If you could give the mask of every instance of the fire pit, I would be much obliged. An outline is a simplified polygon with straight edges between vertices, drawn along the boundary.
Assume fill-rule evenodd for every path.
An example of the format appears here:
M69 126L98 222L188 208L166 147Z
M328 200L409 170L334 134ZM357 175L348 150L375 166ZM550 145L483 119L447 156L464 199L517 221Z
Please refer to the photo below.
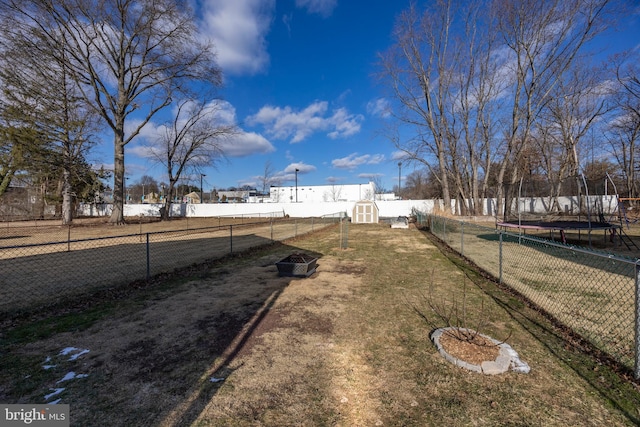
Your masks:
M307 277L313 274L316 269L317 258L301 253L294 253L276 263L278 270L280 276L299 277Z

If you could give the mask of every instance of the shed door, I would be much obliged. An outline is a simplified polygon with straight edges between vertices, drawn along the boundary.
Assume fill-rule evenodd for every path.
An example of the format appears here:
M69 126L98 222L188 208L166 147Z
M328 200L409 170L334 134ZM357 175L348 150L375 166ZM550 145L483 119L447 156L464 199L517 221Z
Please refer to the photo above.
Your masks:
M373 223L373 205L369 204L361 204L356 206L357 223Z

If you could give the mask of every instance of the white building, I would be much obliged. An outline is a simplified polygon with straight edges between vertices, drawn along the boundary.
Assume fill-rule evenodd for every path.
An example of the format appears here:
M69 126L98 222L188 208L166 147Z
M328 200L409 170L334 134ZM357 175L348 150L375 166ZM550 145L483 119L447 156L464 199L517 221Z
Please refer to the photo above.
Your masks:
M274 203L335 202L369 200L373 200L377 197L375 184L372 182L365 184L347 184L343 185L339 184L312 186L307 185L289 186L270 186L270 201Z

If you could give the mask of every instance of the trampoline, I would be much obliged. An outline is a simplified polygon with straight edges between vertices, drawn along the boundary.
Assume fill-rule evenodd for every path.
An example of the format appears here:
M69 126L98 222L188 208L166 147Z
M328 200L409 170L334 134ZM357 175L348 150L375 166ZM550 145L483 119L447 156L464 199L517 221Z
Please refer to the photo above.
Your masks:
M616 231L620 227L607 222L594 222L574 220L544 221L536 221L528 220L524 221L505 221L496 223L496 227L509 228L514 228L524 230L538 230L559 231L562 242L566 244L566 230L574 230L578 231L585 230L589 231L594 230L602 230L609 231L611 241L614 242Z

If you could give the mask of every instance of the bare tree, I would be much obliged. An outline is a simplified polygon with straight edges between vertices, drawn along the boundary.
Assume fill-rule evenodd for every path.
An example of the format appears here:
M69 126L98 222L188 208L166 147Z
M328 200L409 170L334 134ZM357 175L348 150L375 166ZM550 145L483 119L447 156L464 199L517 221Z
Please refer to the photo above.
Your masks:
M455 185L458 202L456 206L465 214L482 214L482 199L486 197L490 167L497 152L497 144L495 140L496 126L492 117L499 107L500 83L498 79L498 67L494 59L496 44L496 36L492 29L493 15L485 9L486 5L482 2L474 2L462 9L461 17L462 35L455 40L455 54L451 62L454 75L451 90L453 94L449 113L451 120L450 133L452 137L448 138L451 180Z
M498 72L493 53L495 38L491 25L492 16L486 13L486 2L460 2L452 0L438 0L421 14L413 3L398 22L395 32L395 45L386 55L381 56L382 76L391 88L393 96L399 103L394 113L398 120L415 132L415 137L407 139L392 138L396 147L404 153L406 159L424 165L437 180L444 200L449 200L452 193L460 200L457 206L465 211L475 213L482 208L480 200L486 193L488 172L495 152L495 125L491 118L491 112L500 93L496 80ZM450 209L447 202L444 209Z
M638 197L640 194L637 176L638 162L638 150L640 139L640 67L638 63L638 53L629 52L612 59L615 67L616 83L613 94L616 104L615 115L610 122L607 136L610 146L624 177L628 197Z
M44 172L61 183L58 187L62 197L61 211L63 224L71 224L73 216L72 210L73 194L83 191L71 183L82 181L86 176L85 156L93 144L92 135L97 129L97 115L82 97L64 65L58 61L64 57L64 41L60 35L45 37L40 33L33 33L19 23L5 21L2 26L3 34L0 40L3 59L0 69L0 77L4 90L1 105L2 116L6 124L15 128L29 129L38 136L28 144L16 140L17 144L22 144L21 153L31 152L30 161L25 164L26 168L32 170L32 177L42 176ZM94 183L84 183L90 186Z
M577 190L582 187L580 180L581 167L585 162L581 160L580 152L583 139L587 133L607 111L607 101L608 95L602 85L603 80L601 70L590 68L582 64L576 64L558 82L552 90L550 99L536 124L536 130L545 137L539 139L542 143L537 146L546 159L548 180L552 183L549 206L549 210L559 210L558 198L561 194L562 184L567 178L577 180Z
M125 162L124 148L156 114L170 104L179 93L188 91L194 81L207 85L218 85L221 81L221 73L216 65L212 45L200 38L187 0L106 0L98 2L91 0L2 0L6 19L12 19L30 26L32 32L43 38L64 39L63 51L58 62L64 64L86 100L97 110L114 135L114 206L110 221L116 224L124 223L123 211ZM127 123L134 113L137 120L135 127L128 131Z
M531 141L534 124L549 101L556 86L574 62L582 47L605 27L604 12L610 0L576 0L540 2L536 7L531 7L531 2L524 0L505 0L495 2L497 17L497 30L507 50L503 66L505 82L509 85L505 89L509 107L503 116L504 155L497 174L498 182L497 196L499 201L503 194L502 185L505 181L505 175L510 164L515 165L519 163ZM511 175L506 181L513 189L520 178L520 170L516 167L511 167ZM506 194L505 215L510 208L512 194ZM503 206L499 205L499 214Z
M403 193L408 199L418 199L436 198L439 196L438 191L433 189L429 178L430 174L428 170L424 169L412 171L407 177L404 184Z
M453 194L462 213L480 212L480 200L489 192L490 178L495 180L496 198L503 199L503 184L515 184L521 176L521 164L532 143L535 124L556 94L555 90L573 64L586 43L606 27L605 14L611 0L592 0L542 1L533 8L527 0L490 0L477 2L448 0L438 0L430 3L422 14L413 3L400 17L394 31L395 43L391 50L381 57L382 75L397 103L392 113L401 124L413 132L413 136L401 138L398 129L390 138L408 160L421 163L437 178L443 197L447 202Z
M137 182L132 185L128 185L128 190L133 200L137 200L144 203L148 195L153 194L158 194L158 184L156 180L151 176L147 175L143 175Z
M332 184L330 188L330 189L327 190L323 196L324 201L336 202L340 200L342 193L343 187L338 185Z
M165 132L161 136L158 144L152 148L156 158L165 168L169 182L167 193L170 197L165 197L162 215L163 219L168 219L171 210L172 196L177 182L184 176L192 172L199 172L202 167L212 165L223 156L222 142L236 134L237 128L234 123L229 123L221 117L222 107L220 102L215 101L207 103L190 99L185 99L177 102L177 111L173 121L164 127Z
M441 172L438 176L445 202L450 199L447 153L447 139L450 135L447 108L448 99L450 95L450 81L452 74L448 68L449 36L454 11L452 1L448 0L437 0L431 9L421 14L414 3L400 15L394 31L395 45L385 54L380 56L381 76L389 86L399 105L398 111L394 112L395 117L412 128L416 136L406 141L396 138L392 139L397 148L404 153L405 159L421 163L427 167ZM437 167L433 168L431 161L435 158Z
M262 176L258 177L258 180L261 185L262 189L262 195L267 194L267 190L273 182L274 176L274 170L271 161L267 160L265 163L263 174Z
M374 190L375 188L374 192L373 199L380 199L383 194L387 193L387 189L384 186L381 175L377 175L373 177L372 177L371 181L373 182ZM368 199L372 197L368 196L370 197L365 196L364 199Z

